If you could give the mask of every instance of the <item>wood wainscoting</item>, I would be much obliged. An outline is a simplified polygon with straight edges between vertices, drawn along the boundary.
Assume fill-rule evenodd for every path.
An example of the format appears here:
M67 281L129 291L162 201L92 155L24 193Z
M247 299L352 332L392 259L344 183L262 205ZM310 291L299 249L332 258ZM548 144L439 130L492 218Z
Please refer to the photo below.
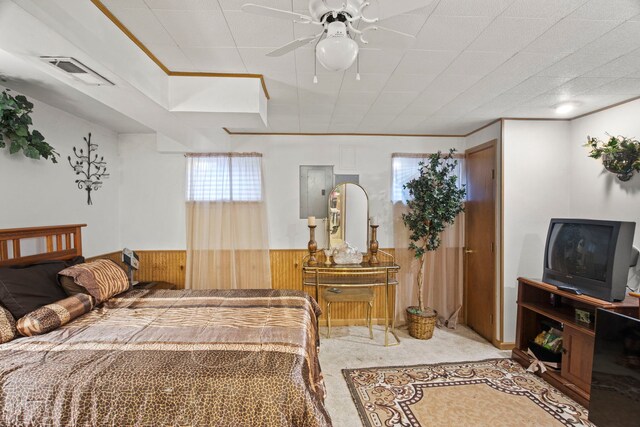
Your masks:
M175 284L179 289L184 289L186 276L186 250L142 250L136 252L140 259L140 270L136 272L135 277L137 281L164 281ZM270 250L270 263L273 289L285 289L302 290L302 275L301 264L304 256L308 254L307 250L284 249L286 250ZM366 309L365 303L341 303L332 306L332 323L337 326L342 325L365 325ZM374 308L372 316L375 323L382 324L384 317L384 287L377 287ZM107 258L121 264L121 252L114 252L87 259ZM320 305L322 309L327 309L323 300L320 296ZM306 291L313 295L314 290L311 286ZM384 249L384 251L393 254L394 249ZM320 323L325 324L326 320L323 315ZM390 308L395 304L392 297Z

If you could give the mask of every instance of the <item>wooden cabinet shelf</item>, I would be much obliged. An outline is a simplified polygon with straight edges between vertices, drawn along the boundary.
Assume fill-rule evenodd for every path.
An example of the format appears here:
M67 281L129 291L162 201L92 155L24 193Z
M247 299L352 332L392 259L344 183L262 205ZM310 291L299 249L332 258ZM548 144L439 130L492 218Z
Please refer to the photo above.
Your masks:
M601 308L629 315L638 316L638 301L630 296L623 302L610 302L583 295L577 295L560 290L556 286L530 279L518 278L518 305L516 335L516 346L512 353L512 358L527 368L534 360L527 352L530 342L550 323L563 331L563 341L562 358L560 370L548 370L540 376L554 386L587 408L590 396L591 374L595 336L596 310ZM587 324L576 321L575 314L576 309L587 311L592 314L591 323Z
M522 307L535 312L563 324L570 323L577 329L589 335L594 336L595 332L593 327L593 323L588 326L575 322L574 318L575 318L574 310L567 307L553 308L549 308L541 304L523 302L520 304Z

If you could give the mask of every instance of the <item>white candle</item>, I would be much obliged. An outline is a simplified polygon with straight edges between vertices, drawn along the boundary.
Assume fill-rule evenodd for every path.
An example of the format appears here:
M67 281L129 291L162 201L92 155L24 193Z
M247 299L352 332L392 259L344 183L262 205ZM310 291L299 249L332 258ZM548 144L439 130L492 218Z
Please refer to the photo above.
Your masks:
M371 216L370 221L370 225L379 225L378 222L378 218L375 216Z
M308 226L316 226L316 218L313 216L309 216L308 219Z

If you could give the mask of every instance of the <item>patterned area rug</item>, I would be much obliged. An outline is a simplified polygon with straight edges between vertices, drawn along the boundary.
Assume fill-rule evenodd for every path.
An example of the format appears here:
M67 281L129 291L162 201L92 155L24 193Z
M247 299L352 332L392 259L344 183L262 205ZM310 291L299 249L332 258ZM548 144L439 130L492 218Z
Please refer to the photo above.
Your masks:
M344 375L363 424L368 427L480 426L594 426L588 420L587 410L533 374L527 372L517 363L509 359L494 359L477 362L355 369L343 369Z

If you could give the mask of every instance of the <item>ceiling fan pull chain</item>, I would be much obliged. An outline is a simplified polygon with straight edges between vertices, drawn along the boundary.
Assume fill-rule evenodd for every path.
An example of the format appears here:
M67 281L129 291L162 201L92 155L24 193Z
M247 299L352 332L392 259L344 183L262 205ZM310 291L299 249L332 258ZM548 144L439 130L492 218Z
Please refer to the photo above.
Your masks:
M314 47L314 74L313 83L316 84L318 83L317 72L317 49L318 45L320 42L325 36L327 32L326 28L316 42L315 46Z
M314 72L313 83L316 84L318 83L317 72L317 59L315 54L314 56Z

